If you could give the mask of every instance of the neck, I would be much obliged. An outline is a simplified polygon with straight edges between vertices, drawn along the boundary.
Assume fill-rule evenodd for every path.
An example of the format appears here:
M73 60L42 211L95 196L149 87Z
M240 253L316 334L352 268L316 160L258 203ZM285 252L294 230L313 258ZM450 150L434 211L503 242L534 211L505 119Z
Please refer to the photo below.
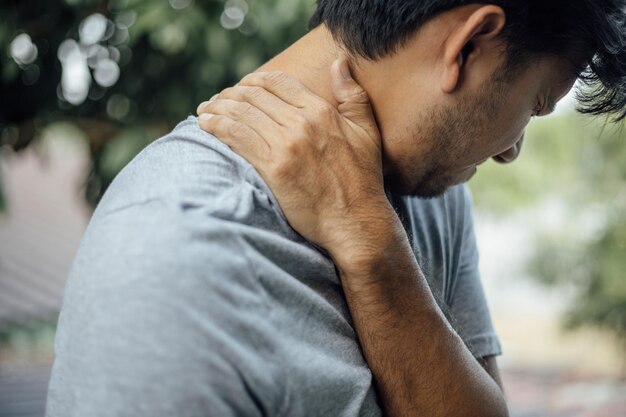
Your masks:
M402 112L398 111L398 103L405 103L415 101L406 96L414 96L419 90L423 99L411 107L413 114L420 114L422 110L420 106L427 107L429 100L425 93L433 80L425 77L423 72L416 70L415 62L426 62L427 56L422 52L428 49L412 46L413 54L397 54L390 57L374 61L358 58L350 58L350 65L354 79L365 89L369 95L375 117L382 136L383 148L383 163L385 174L400 172L400 168L396 163L402 156L394 156L390 149L389 143L410 140L418 147L421 141L412 136L407 137L407 133L415 127L402 118ZM296 78L312 92L336 107L337 105L331 86L330 68L340 53L345 52L343 48L335 42L325 25L321 25L311 31L283 52L261 67L256 71L282 71ZM403 80L403 87L398 89L397 80Z
M320 25L301 38L284 51L258 69L257 72L281 71L293 76L312 92L334 106L338 105L331 87L331 79L330 70L331 66L341 53L345 54L345 50L337 44L325 25ZM353 77L369 94L375 114L376 108L370 87L377 84L373 79L376 75L374 71L362 70L360 62L352 58L350 62Z
M259 72L274 71L281 71L291 75L296 78L311 91L333 105L337 105L331 88L330 71L331 66L342 50L333 39L328 30L323 26L319 26L311 31L284 51L258 69Z

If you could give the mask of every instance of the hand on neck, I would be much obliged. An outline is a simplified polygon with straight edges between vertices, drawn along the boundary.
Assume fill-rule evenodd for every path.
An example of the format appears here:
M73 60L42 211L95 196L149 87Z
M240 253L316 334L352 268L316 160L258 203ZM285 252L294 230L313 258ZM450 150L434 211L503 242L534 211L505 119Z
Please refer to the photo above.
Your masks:
M350 57L350 65L353 77L369 94L374 112L384 137L386 128L396 125L395 117L388 117L398 112L398 104L404 101L406 95L415 95L418 90L424 99L423 104L427 108L425 90L426 84L433 84L420 69L418 72L416 63L420 63L420 68L426 68L429 60L424 54L421 47L413 46L411 54L395 54L376 60L369 60L359 57ZM296 78L313 92L335 106L337 105L331 86L330 67L340 54L345 54L345 49L336 42L325 25L321 25L308 33L284 51L258 69L259 72L278 71L286 72ZM412 112L419 112L418 108L412 108Z
M281 71L292 75L313 92L335 106L337 105L331 86L330 69L332 64L338 57L342 50L332 37L329 31L323 25L312 30L284 51L258 69L257 72Z

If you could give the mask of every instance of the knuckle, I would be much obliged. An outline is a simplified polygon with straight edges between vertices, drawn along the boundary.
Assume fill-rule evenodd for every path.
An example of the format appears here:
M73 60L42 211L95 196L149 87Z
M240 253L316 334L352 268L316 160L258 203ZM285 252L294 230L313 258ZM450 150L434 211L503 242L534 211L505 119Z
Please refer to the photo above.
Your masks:
M245 94L248 98L252 99L256 99L261 98L264 94L265 90L261 87L249 87L245 90Z
M260 79L263 79L262 75L264 74L262 73L257 73L253 72L246 75L241 79L239 85L254 85L255 82Z
M252 105L246 102L236 102L233 106L233 113L237 115L243 115L248 113L251 111Z
M355 86L351 92L350 95L352 101L359 103L368 103L369 101L369 96L367 92L363 89Z
M240 138L247 137L249 134L249 129L246 125L239 123L232 123L228 128L228 134L234 137Z
M213 114L213 103L210 103L206 102L204 103L198 107L198 116L202 116L205 113ZM199 118L200 122L201 122L208 119Z
M221 117L215 115L209 119L200 119L199 124L202 129L210 133L222 133L224 125Z
M273 84L278 85L285 83L288 79L288 75L285 73L281 71L272 71L274 72L269 72L265 77L269 83Z
M218 98L229 97L233 95L234 89L233 87L227 87L218 94L217 93L216 98Z

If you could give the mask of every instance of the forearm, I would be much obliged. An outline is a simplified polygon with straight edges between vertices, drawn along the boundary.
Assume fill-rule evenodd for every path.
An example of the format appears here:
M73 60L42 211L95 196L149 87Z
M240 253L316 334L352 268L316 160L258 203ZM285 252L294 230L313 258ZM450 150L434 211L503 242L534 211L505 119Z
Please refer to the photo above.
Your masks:
M383 408L387 417L422 416L486 417L507 415L506 403L499 387L475 359L449 324L438 306L416 261L403 228L390 207L385 213L370 217L347 237L339 250L331 252L338 268L346 296L366 359L374 375Z

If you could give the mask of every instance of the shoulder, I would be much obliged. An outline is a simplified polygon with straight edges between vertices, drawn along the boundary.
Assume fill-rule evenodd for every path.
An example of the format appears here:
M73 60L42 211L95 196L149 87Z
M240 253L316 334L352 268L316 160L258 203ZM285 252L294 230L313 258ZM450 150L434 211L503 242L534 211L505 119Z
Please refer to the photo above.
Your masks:
M215 137L201 130L195 117L189 117L168 134L152 143L134 158L117 176L105 194L96 211L96 216L154 200L184 205L211 204L227 204L233 197L233 191L254 188L265 193L269 191L261 178L250 164Z
M216 139L200 130L195 119L188 119L170 133L146 148L118 175L93 215L75 258L67 284L60 328L77 328L70 323L85 318L105 317L99 313L107 310L106 321L122 326L136 309L150 311L155 318L165 313L164 306L169 305L179 314L177 320L188 312L209 310L225 300L235 300L243 294L250 294L259 309L264 309L261 293L249 262L250 250L244 239L246 231L242 212L251 218L261 215L262 197L253 198L259 191L246 163ZM175 321L163 319L163 323L175 325ZM225 299L218 296L229 293Z
M181 282L169 277L187 275L189 279L204 280L209 266L215 273L211 278L220 276L220 268L231 268L221 272L226 275L250 273L245 256L218 256L225 253L245 255L243 237L247 225L252 225L260 218L276 218L263 184L245 161L214 137L200 130L195 118L189 118L170 133L149 146L124 168L112 184L95 211L80 245L68 283L69 293L77 282L85 290L93 286L92 295L103 291L99 286L121 287L132 285L172 290L171 286Z

